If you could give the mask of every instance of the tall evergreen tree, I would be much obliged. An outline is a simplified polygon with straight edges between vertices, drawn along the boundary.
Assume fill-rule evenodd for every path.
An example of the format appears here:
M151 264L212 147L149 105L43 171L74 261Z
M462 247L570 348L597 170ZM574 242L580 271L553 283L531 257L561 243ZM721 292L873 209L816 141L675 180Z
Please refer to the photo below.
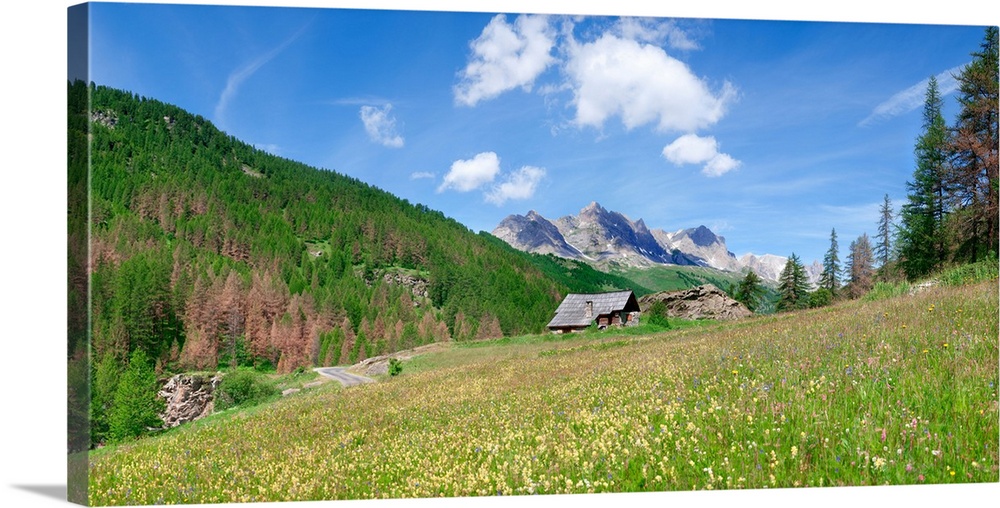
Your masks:
M945 245L942 225L946 210L945 206L944 167L946 160L947 129L941 112L942 102L936 80L932 75L927 88L923 116L923 132L917 140L915 149L916 163L912 181L907 182L908 202L903 205L898 240L901 266L908 278L913 279L930 272L945 260Z
M875 251L880 267L886 267L889 263L892 250L892 232L894 215L890 198L888 194L885 194L883 203L880 208L879 214L878 231L876 238L876 244Z
M744 304L750 310L756 312L761 305L761 300L765 292L765 290L762 284L762 280L753 270L749 270L745 277L738 283L734 295L734 299Z
M798 309L808 307L809 303L809 297L808 293L809 285L807 275L803 266L796 254L793 253L788 259L779 277L779 301L777 307L777 311L782 311Z
M946 181L951 191L951 204L957 212L949 220L955 233L959 257L974 261L987 252L996 252L998 247L998 167L998 146L1000 142L998 138L998 27L992 26L987 28L980 51L972 54L974 58L956 78L960 84L958 98L961 108L948 144L950 166Z
M108 416L109 436L116 442L140 436L150 427L162 426L162 421L159 416L163 409L164 403L158 396L158 385L155 373L144 351L137 347L130 357L128 366L118 382L114 393L113 400Z
M830 242L830 247L824 257L823 266L823 272L821 273L819 285L829 291L831 296L835 296L840 285L839 276L841 270L839 256L839 250L835 228L831 231Z
M869 237L866 233L861 235L858 239L851 243L848 264L849 275L848 294L851 298L857 298L864 295L873 287L874 281L873 254Z

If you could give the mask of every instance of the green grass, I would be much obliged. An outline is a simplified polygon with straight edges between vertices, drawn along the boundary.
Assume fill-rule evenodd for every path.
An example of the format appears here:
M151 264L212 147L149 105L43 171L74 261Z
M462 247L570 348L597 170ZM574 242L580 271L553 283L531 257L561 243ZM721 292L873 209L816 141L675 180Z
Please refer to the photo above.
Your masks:
M944 269L934 275L913 284L906 281L892 282L877 282L872 290L862 298L867 301L877 301L908 294L913 286L922 282L935 281L946 286L958 286L974 284L989 281L996 281L999 276L1000 264L995 256L991 256L985 260Z
M937 278L944 284L954 286L972 284L984 281L999 279L1000 263L994 255L987 259L976 263L967 264L949 269L942 272Z
M684 266L654 266L646 268L631 268L623 270L619 273L654 292L682 290L705 284L712 284L725 291L731 284L736 284L744 277L739 274L725 272L706 267Z
M998 291L993 281L970 286L939 286L914 295L869 302L854 301L817 309L633 336L619 334L521 337L489 344L453 344L448 350L406 361L402 375L347 389L309 391L229 416L206 419L165 435L91 453L90 494L92 504L135 504L457 496L817 486L981 482L998 482Z

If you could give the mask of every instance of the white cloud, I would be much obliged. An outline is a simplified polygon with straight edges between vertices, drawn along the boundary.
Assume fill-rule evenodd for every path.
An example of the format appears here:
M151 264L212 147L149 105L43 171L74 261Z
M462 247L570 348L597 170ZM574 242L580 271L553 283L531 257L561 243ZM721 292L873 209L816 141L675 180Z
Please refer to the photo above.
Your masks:
M486 201L500 206L508 200L523 200L533 197L539 183L546 173L545 169L532 166L524 166L507 177L506 181L498 185L494 186L492 190L485 195Z
M309 23L305 25L278 46L260 56L234 71L228 76L226 86L221 95L216 105L214 114L215 124L224 125L224 117L229 103L237 93L242 83L249 78L263 66L283 51L302 35L308 27Z
M460 104L474 106L481 100L493 98L504 92L520 87L529 91L535 79L555 60L550 54L555 42L554 34L546 16L536 16L522 15L517 17L513 25L509 24L503 14L497 14L483 30L480 36L470 44L473 54L471 60L461 74L462 80L454 89L455 100Z
M396 148L401 148L404 144L404 139L397 133L395 117L391 115L392 105L387 103L381 108L367 105L360 107L360 117L364 125L366 131L371 139L387 147Z
M922 106L925 102L927 87L929 83L929 77L910 87L899 92L880 104L864 119L858 125L866 126L879 121L888 119L914 110ZM965 66L961 65L951 68L936 75L939 93L943 97L953 92L960 87L953 75L959 74Z
M623 38L640 42L646 42L656 44L667 43L671 48L684 51L699 49L698 45L685 30L678 27L676 21L651 18L624 17L620 19L615 28L615 32Z
M702 173L710 177L717 177L737 168L741 165L740 161L736 160L729 155L720 153L708 161L702 169Z
M609 117L619 115L627 130L653 122L658 130L690 132L712 125L722 118L728 105L736 96L736 90L729 82L725 82L718 94L713 93L705 82L694 74L686 64L670 56L661 47L606 33L592 42L580 43L570 39L567 52L569 57L565 69L574 90L574 103L576 107L575 123L579 126L601 127Z
M488 183L492 182L499 171L499 158L495 152L485 152L477 154L473 159L455 161L451 166L442 183L436 191L441 192L448 189L453 189L463 193L479 188Z
M410 176L410 180L427 179L432 179L436 177L435 173L431 172L413 172Z
M719 152L719 144L713 136L702 137L694 134L685 134L663 148L662 154L666 159L676 165L695 164L703 164L702 173L710 177L718 177L741 166L741 162L727 154Z

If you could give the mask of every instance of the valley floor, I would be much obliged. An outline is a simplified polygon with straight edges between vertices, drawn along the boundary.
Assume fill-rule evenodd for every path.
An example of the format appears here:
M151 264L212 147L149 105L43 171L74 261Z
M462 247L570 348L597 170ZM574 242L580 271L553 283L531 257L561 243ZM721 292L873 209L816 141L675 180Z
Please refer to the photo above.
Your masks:
M971 286L934 288L919 294L875 302L856 301L820 309L641 336L594 335L563 338L548 336L473 345L460 344L406 361L402 375L348 388L328 384L272 404L195 423L162 436L91 452L89 501L95 505L422 497L971 482L997 482L998 478L998 298L996 281Z

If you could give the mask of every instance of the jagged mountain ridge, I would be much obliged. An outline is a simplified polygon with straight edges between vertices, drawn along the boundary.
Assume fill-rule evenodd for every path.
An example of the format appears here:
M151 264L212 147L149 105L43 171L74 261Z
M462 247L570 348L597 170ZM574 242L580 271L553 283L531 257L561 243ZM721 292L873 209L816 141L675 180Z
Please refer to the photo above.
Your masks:
M730 272L741 272L750 268L765 280L777 281L788 257L766 254L760 256L750 253L738 257L728 250L724 237L716 234L704 225L670 232L660 229L650 229L642 219L633 221L620 212L607 210L595 201L580 210L579 214L565 216L553 221L532 210L525 216L514 214L504 218L492 233L518 250L586 261L602 269L617 267L636 267L643 268L663 264L707 267ZM822 267L816 262L805 267L812 283L818 280Z

